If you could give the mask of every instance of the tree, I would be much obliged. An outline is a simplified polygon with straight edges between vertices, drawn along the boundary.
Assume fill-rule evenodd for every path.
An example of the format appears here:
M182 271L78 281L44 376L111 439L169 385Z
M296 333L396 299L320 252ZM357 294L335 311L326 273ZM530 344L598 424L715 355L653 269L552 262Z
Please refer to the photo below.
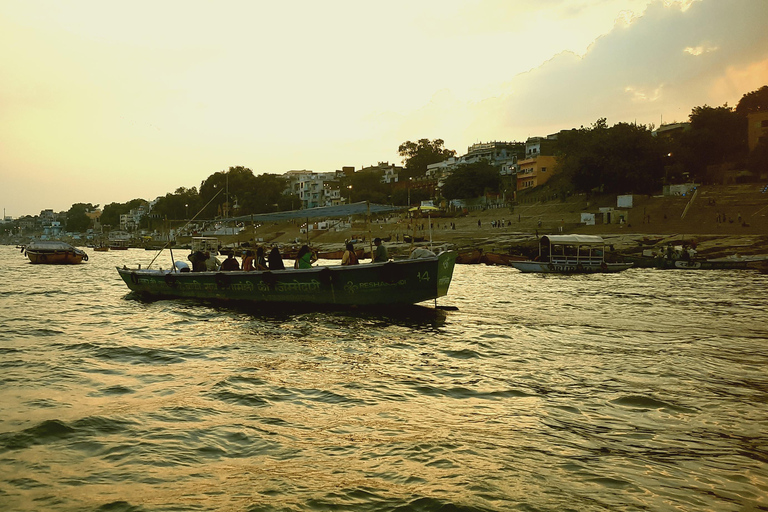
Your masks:
M763 112L768 111L768 84L754 91L744 94L735 109L736 113L745 117L748 113Z
M273 174L264 173L254 178L251 189L244 192L241 207L241 214L255 214L294 209L291 203L291 197L283 194L287 185L284 177ZM298 201L296 205L298 208Z
M206 205L201 217L206 218L212 218L227 213L231 216L234 212L232 208L235 202L239 202L254 191L256 187L255 178L251 170L241 166L230 167L228 171L216 172L203 181L200 188L200 195L201 205ZM236 213L253 213L240 211ZM227 207L229 204L229 212Z
M159 198L152 208L152 213L158 216L162 219L174 220L189 219L195 216L200 206L200 198L197 190L194 186L190 189L180 187L173 194L169 193L166 196Z
M744 157L748 154L747 135L747 123L745 117L735 113L733 109L726 105L714 108L706 105L693 108L690 117L691 128L680 136L678 145L674 151L676 161L680 162L693 179L705 179L707 166L719 164Z
M489 162L483 160L475 163L461 165L446 178L441 193L447 199L467 199L476 198L484 195L489 192L498 193L501 185L501 177L497 168L493 167Z
M365 171L363 172L357 172L351 175L346 182L353 187L351 191L354 202L363 201L368 201L376 203L389 203L390 187L381 181L383 171Z
M605 192L618 193L634 192L639 193L650 193L660 187L664 170L662 158L663 147L659 141L646 126L626 123L619 123L609 128L604 117L600 118L592 127L562 132L559 137L558 171L569 179L577 191L588 192L597 189Z
M427 139L421 139L417 142L407 141L401 144L398 149L398 153L403 159L405 169L401 180L406 180L412 177L420 176L425 174L427 170L427 166L431 164L441 162L455 155L456 151L443 148L444 142L441 138L430 141Z
M125 203L111 203L105 206L100 219L100 223L104 226L110 225L114 230L120 227L120 215L129 213L133 209L148 205L148 201L138 198Z
M66 222L65 227L66 231L79 233L87 230L91 225L91 219L85 214L91 212L97 209L90 203L76 203L71 206L66 215Z

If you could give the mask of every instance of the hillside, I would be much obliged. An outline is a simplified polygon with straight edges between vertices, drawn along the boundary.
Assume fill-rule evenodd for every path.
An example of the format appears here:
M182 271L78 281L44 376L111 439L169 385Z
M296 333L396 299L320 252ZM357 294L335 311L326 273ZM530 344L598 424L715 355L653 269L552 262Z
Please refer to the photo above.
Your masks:
M652 244L696 238L702 251L718 255L736 252L743 254L768 253L768 192L762 192L764 185L744 184L725 186L701 186L695 197L634 196L633 208L627 211L627 224L601 224L586 226L580 223L581 212L598 212L600 207L616 207L616 195L597 197L587 201L585 196L573 196L566 201L552 200L501 208L474 211L461 217L431 218L433 224L432 237L434 244L461 249L480 248L492 252L516 252L535 243L535 235L558 233L561 225L564 233L597 234L603 236L619 250L640 249ZM366 237L366 247L371 237L392 237L387 244L393 254L408 252L411 246L403 242L403 236L414 232L414 225L418 225L415 235L430 240L426 216L413 223L396 215L388 219L370 223L356 222L351 229L340 231L321 231L309 233L311 245L326 250L341 249L345 240ZM251 241L255 243L293 245L307 242L306 234L300 234L298 223L266 224L239 236L238 242ZM726 222L717 222L718 213L725 218ZM496 221L504 227L492 227L492 221Z

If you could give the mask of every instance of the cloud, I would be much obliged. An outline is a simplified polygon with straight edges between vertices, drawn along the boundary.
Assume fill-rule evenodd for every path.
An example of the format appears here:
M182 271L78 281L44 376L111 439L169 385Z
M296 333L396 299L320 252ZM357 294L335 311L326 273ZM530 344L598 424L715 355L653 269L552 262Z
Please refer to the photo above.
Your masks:
M528 137L591 124L600 117L607 117L609 124L636 121L645 124L686 120L694 106L736 104L742 95L768 83L768 34L763 27L768 15L768 2L756 2L751 0L672 2L658 0L650 4L642 16L635 16L630 23L618 22L613 30L596 40L583 56L566 50L528 72L519 74L499 88L496 95L480 102L466 102L458 109L455 101L445 104L456 112L458 127L441 137L459 146L473 142L465 138L467 131L484 140L523 140ZM468 118L464 127L459 123Z

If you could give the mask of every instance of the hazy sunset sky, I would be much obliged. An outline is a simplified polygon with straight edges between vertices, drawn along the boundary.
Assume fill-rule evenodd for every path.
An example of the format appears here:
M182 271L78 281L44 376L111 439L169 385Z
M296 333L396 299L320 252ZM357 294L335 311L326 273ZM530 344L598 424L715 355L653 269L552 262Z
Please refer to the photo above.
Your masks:
M443 138L446 147L462 154L475 142L523 140L607 118L609 126L621 121L656 124L687 120L693 106L736 104L743 94L768 84L768 0L430 0L261 2L257 1L134 1L130 2L3 0L0 4L0 203L8 216L37 215L42 209L67 210L76 201L103 205L137 198L152 199L182 187L196 187L211 174L241 164L257 174L306 169L320 172L387 162L402 164L396 148L406 140Z

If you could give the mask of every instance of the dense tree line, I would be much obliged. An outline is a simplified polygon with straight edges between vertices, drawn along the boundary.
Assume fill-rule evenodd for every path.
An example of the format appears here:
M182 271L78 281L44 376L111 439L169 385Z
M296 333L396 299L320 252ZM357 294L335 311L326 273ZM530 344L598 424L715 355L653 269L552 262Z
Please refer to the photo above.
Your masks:
M750 153L747 140L747 114L768 111L768 85L745 95L734 109L726 105L720 107L700 106L693 108L689 118L690 127L667 137L654 137L650 126L621 123L608 127L604 119L600 119L589 128L561 132L558 137L558 166L560 186L583 192L598 190L614 193L649 193L660 190L663 184L693 180L705 183L715 178L709 173L711 166L728 163L757 172L768 172L768 143L762 142Z

